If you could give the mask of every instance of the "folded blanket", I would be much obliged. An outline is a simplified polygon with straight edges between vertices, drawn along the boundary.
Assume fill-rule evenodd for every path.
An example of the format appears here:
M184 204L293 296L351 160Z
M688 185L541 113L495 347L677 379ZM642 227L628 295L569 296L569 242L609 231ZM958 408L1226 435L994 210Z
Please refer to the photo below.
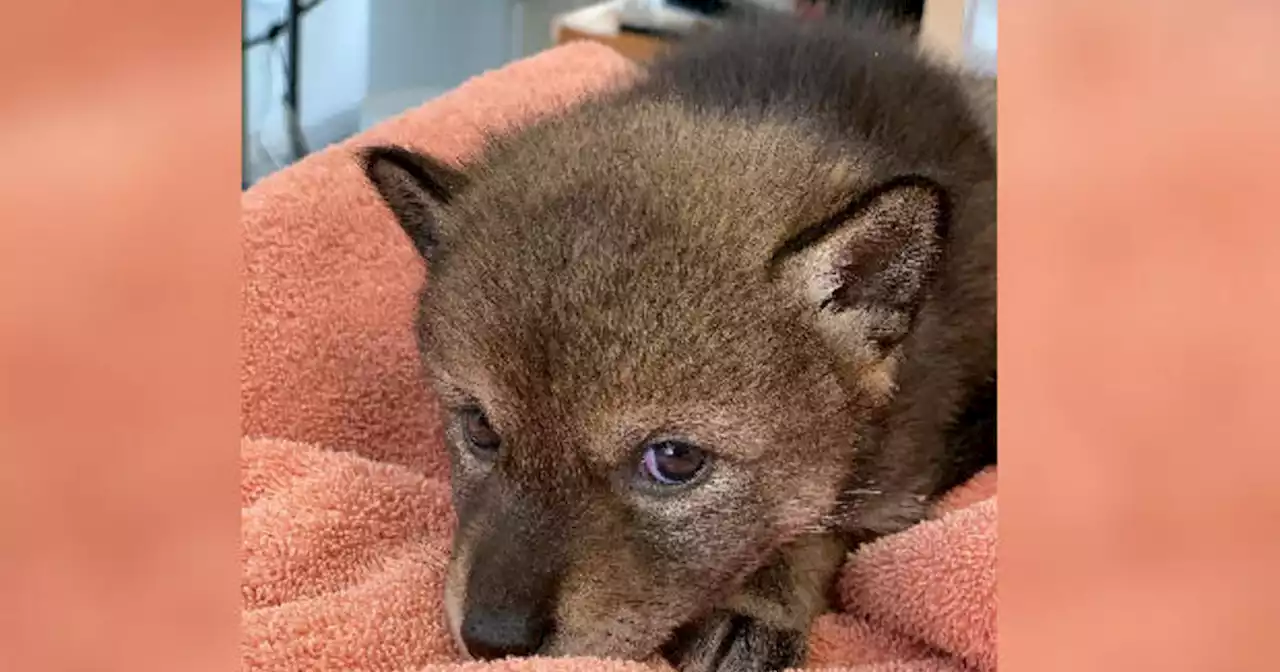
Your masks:
M461 663L444 623L441 594L452 523L444 459L433 401L423 386L411 331L414 297L422 278L422 264L350 158L354 148L378 142L400 142L451 160L477 150L483 137L569 105L586 92L626 83L634 66L605 47L579 42L478 77L446 96L260 181L242 197L245 274L242 331L242 430L247 437L242 445L243 662L249 670L639 670L665 667L660 661L518 660L490 663ZM935 519L867 546L850 559L840 581L840 612L823 617L812 632L812 667L888 672L995 669L995 475L989 472L951 495Z

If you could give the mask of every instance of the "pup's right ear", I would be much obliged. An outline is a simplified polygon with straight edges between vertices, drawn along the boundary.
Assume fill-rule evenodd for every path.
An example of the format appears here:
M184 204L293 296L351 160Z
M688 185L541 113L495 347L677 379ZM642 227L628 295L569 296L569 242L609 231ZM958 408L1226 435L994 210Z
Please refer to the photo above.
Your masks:
M919 311L930 290L944 248L950 207L944 187L924 177L906 175L887 181L861 195L835 215L809 227L781 246L772 262L789 284L812 306L819 329L836 341L863 366L871 389L888 393L896 358L897 346L912 332Z
M359 153L359 161L367 178L387 205L422 257L429 260L439 242L438 224L440 212L468 183L467 177L462 173L433 158L393 145L368 147Z

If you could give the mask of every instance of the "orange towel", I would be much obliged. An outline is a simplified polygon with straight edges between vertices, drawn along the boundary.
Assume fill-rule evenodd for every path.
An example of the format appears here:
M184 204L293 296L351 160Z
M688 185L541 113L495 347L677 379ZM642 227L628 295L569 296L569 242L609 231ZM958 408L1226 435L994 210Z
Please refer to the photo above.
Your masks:
M443 619L441 585L452 525L445 463L432 401L423 388L409 324L422 265L350 160L353 148L386 140L408 144L440 156L459 158L476 149L484 135L563 107L589 91L626 82L633 66L603 46L576 43L478 77L446 96L263 180L243 196L245 252L242 395L243 434L242 447L242 658L248 670L609 671L663 669L662 662L539 659L460 664ZM840 582L841 611L821 618L811 636L811 667L869 672L929 672L995 669L995 472L988 472L951 494L934 519L870 545L851 557Z

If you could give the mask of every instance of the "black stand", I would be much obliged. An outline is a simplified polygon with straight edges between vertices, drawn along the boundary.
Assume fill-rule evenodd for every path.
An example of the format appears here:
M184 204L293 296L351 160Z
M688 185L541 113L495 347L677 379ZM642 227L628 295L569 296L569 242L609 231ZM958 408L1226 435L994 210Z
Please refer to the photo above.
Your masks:
M286 111L289 121L289 133L291 145L295 160L299 159L307 153L300 122L299 89L300 20L302 10L300 0L290 0L287 18L287 48L288 56L285 70L286 80L285 97Z
M260 35L242 41L242 101L248 94L247 80L248 76L246 61L243 56L252 47L273 43L281 34L285 35L286 42L285 73L285 90L283 101L285 107L287 130L294 161L308 154L300 122L300 24L302 16L319 4L320 0L313 0L305 4L300 0L289 0L287 15ZM248 153L247 118L242 104L242 186L247 186L245 178L249 170ZM242 2L242 22L247 20L247 3Z

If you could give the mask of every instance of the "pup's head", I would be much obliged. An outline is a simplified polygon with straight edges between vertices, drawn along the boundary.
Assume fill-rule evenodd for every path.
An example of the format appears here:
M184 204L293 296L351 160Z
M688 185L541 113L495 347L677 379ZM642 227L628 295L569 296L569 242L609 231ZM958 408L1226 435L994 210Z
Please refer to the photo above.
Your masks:
M938 253L943 196L932 182L876 174L785 128L748 127L657 105L610 120L608 109L536 126L513 139L496 140L483 159L461 170L399 147L373 148L361 155L366 174L430 266L417 329L424 361L442 402L458 521L446 599L453 632L475 657L534 654L645 657L676 629L726 597L781 544L820 525L836 500L870 416L891 395L896 351L909 332Z

